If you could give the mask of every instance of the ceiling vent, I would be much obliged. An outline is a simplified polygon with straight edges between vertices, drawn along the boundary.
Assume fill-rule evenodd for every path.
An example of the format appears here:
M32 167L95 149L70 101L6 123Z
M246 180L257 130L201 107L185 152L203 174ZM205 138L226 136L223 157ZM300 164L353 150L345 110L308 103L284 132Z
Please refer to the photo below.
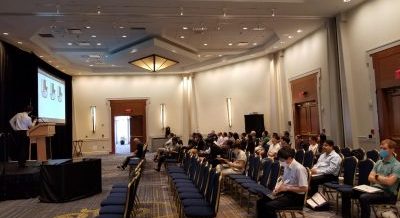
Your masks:
M85 41L80 41L82 42L77 42L78 46L82 46L83 47L92 45L89 43L91 42Z
M39 36L45 38L54 38L54 35L50 33L39 33Z
M67 33L74 34L82 34L82 30L77 28L70 28L66 30L69 32Z
M147 29L144 27L132 27L129 29L134 30L139 30L143 31Z
M240 42L236 45L239 46L246 46L250 43L246 42Z
M206 30L207 32L207 27L203 25L200 26L199 26L192 27L194 28L192 29L194 33L201 34L203 34Z

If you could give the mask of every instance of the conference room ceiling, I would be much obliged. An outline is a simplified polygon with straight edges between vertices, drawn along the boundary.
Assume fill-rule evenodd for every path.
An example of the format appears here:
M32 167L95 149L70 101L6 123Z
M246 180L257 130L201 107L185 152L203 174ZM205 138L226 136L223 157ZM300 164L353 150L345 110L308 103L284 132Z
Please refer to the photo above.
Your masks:
M183 73L194 72L278 51L287 47L324 25L326 20L359 4L365 0L354 0L347 2L340 0L179 0L60 0L2 0L0 12L1 39L28 51L32 51L53 66L71 75L90 74L155 74L129 64L130 61L155 54L180 62L157 73Z

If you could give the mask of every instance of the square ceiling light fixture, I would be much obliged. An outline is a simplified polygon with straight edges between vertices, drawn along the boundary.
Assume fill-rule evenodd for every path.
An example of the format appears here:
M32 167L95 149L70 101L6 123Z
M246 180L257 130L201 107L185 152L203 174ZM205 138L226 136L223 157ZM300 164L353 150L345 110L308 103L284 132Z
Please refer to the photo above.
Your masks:
M178 63L179 62L169 59L165 58L155 54L151 54L153 55L148 56L129 62L131 64L150 71L155 72L159 71L166 68L174 65Z

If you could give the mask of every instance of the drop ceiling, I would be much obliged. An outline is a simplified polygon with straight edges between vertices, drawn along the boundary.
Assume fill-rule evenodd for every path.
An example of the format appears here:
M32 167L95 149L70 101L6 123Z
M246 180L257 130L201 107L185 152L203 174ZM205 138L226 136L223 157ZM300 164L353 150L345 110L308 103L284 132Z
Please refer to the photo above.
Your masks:
M345 11L363 2L365 0L353 0L346 3L341 0L178 0L134 0L85 0L1 0L0 16L1 39L29 51L33 52L52 65L72 75L88 74L92 75L107 74L155 74L129 64L130 61L153 54L157 54L179 62L180 63L156 73L170 74L195 72L225 63L275 52L289 46L322 26L327 19Z

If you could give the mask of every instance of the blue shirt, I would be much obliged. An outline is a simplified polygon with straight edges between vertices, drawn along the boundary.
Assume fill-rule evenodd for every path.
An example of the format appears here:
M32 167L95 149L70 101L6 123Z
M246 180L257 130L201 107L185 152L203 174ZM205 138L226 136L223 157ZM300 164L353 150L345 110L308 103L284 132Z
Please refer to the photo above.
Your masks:
M293 158L293 160L290 165L285 167L284 170L283 177L282 175L282 180L285 185L289 185L301 187L308 187L308 174L306 168L295 160Z
M337 176L338 176L340 169L341 161L342 161L340 156L333 150L329 153L331 154L324 153L320 156L317 163L315 164L313 168L317 169L317 175L326 175L331 174Z

